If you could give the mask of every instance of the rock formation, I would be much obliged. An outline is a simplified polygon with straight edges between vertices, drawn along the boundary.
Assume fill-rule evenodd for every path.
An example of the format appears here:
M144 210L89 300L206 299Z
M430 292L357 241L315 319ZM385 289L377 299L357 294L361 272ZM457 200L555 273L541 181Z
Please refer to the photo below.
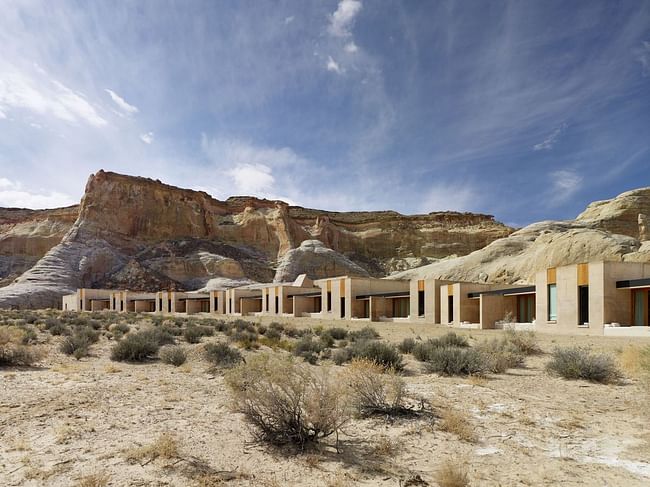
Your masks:
M547 221L533 224L491 243L484 248L462 257L444 260L433 264L396 274L391 277L437 277L445 279L501 283L532 283L536 272L556 266L600 260L650 262L650 242L639 240L648 238L647 232L639 222L645 222L643 215L650 214L650 187L624 193L610 200L593 203L573 221Z
M229 282L272 281L277 264L283 269L278 277L295 273L301 264L317 273L326 268L327 257L333 256L333 268L379 276L431 259L466 254L512 232L510 228L496 221L489 215L449 212L407 216L392 211L336 213L290 206L283 202L236 196L220 202L203 192L177 188L154 180L100 171L89 178L80 206L38 214L30 210L1 210L0 254L5 256L0 269L14 269L0 274L7 281L29 266L14 282L0 290L0 306L54 306L59 304L60 296L78 287L126 287L136 290L154 290L162 286L180 289L213 288ZM313 243L285 259L288 253L315 238L337 254L317 250ZM21 248L24 254L12 251Z

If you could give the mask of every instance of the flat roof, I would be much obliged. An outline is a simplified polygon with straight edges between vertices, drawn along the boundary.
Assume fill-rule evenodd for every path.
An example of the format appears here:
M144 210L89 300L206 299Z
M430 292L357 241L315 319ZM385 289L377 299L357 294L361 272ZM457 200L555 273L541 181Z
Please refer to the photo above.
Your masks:
M508 288L493 290L473 292L468 293L468 298L478 298L482 295L503 295L501 296L513 295L534 294L536 289L535 286L521 286L523 287Z
M616 288L621 289L629 288L644 287L650 287L650 278L640 278L642 279L626 280L616 281Z
M318 292L303 293L293 294L289 294L288 297L294 297L298 296L309 297L318 297L322 296L322 292L320 291L316 291Z
M391 298L410 297L410 291L400 291L398 292L385 292L369 293L361 295L357 295L355 299L366 299L372 297L384 297Z

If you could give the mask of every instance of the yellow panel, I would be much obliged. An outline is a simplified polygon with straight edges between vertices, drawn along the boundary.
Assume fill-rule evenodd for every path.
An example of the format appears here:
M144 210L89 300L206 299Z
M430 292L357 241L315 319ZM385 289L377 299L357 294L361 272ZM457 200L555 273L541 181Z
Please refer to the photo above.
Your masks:
M340 293L341 297L344 297L345 295L345 281L346 280L342 279L340 281Z
M453 291L453 284L448 284L447 287L447 292L448 296L453 296L454 292Z
M418 291L424 291L424 280L418 280Z
M281 287L277 286L276 285L275 290L276 295L279 295L280 289L280 288Z
M550 268L548 269L547 270L547 284L555 284L557 283L556 272L556 268Z
M585 286L589 284L589 275L588 264L578 264L577 268L578 276L578 285L581 286Z

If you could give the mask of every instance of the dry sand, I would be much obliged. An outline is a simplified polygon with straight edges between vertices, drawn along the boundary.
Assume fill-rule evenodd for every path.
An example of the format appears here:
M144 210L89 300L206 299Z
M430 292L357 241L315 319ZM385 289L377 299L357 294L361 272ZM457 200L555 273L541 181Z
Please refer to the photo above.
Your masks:
M106 485L89 482L89 474L108 480L110 486L159 486L212 485L244 485L259 486L436 485L435 472L447 459L466 467L473 486L563 485L650 486L650 421L647 414L650 398L645 384L633 377L621 385L598 385L580 381L568 381L548 376L543 369L549 355L527 358L527 367L483 380L440 377L423 373L420 364L409 357L405 376L410 394L428 400L437 412L450 408L462 414L479 439L474 443L460 440L455 434L441 431L437 423L424 419L356 419L345 428L339 454L331 445L298 455L256 444L241 415L229 411L229 395L221 375L210 373L198 353L200 345L184 345L192 352L188 363L178 369L156 361L140 365L111 362L109 358L111 342L104 338L92 348L92 356L79 361L57 352L58 337L49 339L49 356L35 368L0 368L0 486L41 486ZM539 335L539 341L546 353L558 344L586 344L614 353L631 343L631 339ZM163 433L170 433L178 441L178 457L128 461L129 451L152 443ZM449 329L435 325L373 324L385 339L396 342L407 336L429 337L443 334ZM498 331L459 331L475 341L498 336ZM319 321L299 320L298 326L329 324ZM336 326L359 328L366 324L336 322ZM426 485L405 482L419 475ZM327 361L317 367L338 368Z

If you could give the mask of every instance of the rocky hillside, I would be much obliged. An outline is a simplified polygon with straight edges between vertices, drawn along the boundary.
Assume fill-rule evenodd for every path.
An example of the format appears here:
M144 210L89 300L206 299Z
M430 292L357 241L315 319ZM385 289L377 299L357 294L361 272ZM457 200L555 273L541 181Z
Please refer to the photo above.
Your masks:
M30 267L12 283L0 289L0 306L52 306L58 304L60 296L78 287L127 287L131 289L150 290L163 288L194 289L249 281L289 280L306 268L313 279L336 272L380 276L394 271L428 263L447 256L467 254L511 233L512 229L496 221L490 215L444 212L407 216L391 211L336 213L290 206L283 202L236 196L220 202L204 192L181 189L148 179L100 171L90 177L80 206L40 213L27 210L5 210L1 215L16 213L1 229L7 240L0 240L0 255L9 255L14 263L3 267L1 277L8 281L18 273L20 257L24 263L20 271ZM301 247L302 242L319 240L322 244L311 242Z
M532 283L536 272L551 267L598 260L650 262L650 227L648 221L650 214L650 187L624 193L612 199L593 203L573 221L547 221L533 224L491 243L484 248L462 257L449 259L397 274L393 277L436 277L448 279L501 283Z

